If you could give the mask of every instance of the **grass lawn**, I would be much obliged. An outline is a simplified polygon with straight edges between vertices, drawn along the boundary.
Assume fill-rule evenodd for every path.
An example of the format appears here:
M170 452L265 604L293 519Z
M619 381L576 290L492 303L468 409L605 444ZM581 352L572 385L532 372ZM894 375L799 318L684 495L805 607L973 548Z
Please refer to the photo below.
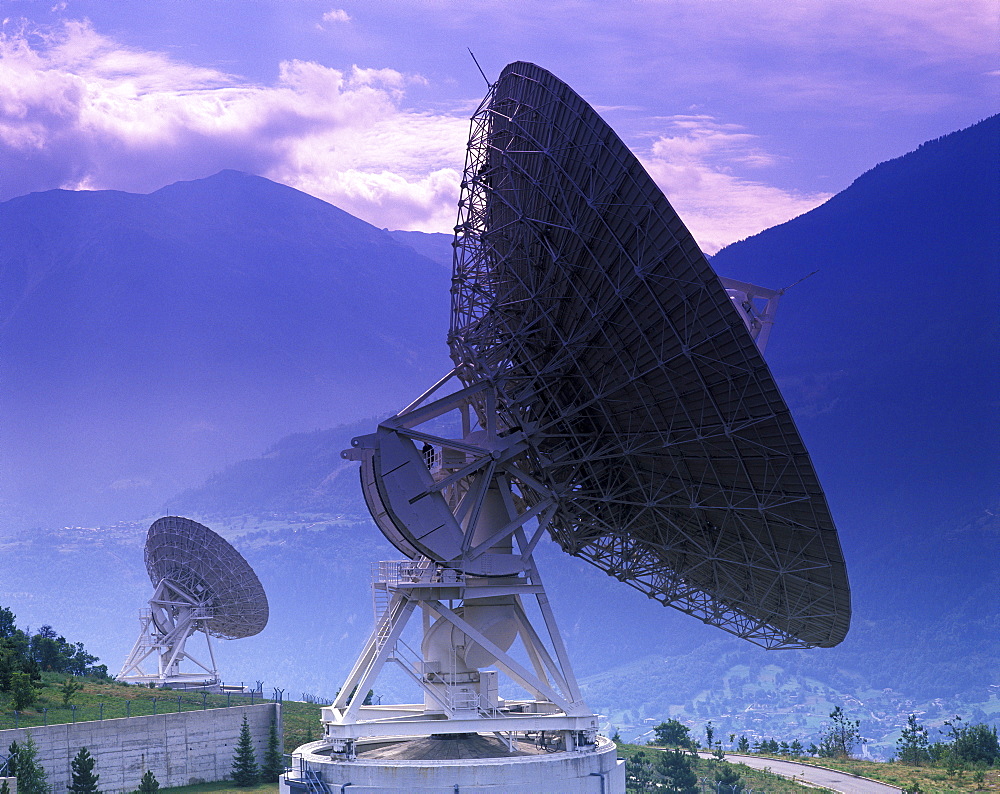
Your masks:
M229 781L213 782L179 787L160 787L159 792L165 794L246 794L253 792L260 794L275 794L278 790L278 783L266 783L247 788L236 787Z
M14 713L8 693L0 693L0 729L36 726L167 713L261 703L259 696L205 694L201 692L154 689L102 679L88 678L75 679L84 686L65 703L62 687L68 676L50 673L43 673L34 704L23 711ZM320 705L284 700L282 707L284 730L284 752L288 753L307 741L321 736Z

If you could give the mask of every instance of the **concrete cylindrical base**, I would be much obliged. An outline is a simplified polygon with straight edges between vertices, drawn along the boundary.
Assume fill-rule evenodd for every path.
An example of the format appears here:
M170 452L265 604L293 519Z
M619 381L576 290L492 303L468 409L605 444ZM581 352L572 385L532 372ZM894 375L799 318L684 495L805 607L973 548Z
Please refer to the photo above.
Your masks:
M380 792L408 792L422 794L625 794L625 763L617 758L616 745L605 737L600 737L596 749L573 752L543 752L506 757L426 758L403 760L406 742L418 743L426 740L401 738L394 741L358 742L358 759L345 760L331 754L323 741L301 746L295 751L292 771L281 780L279 794L301 794L308 789L305 779L309 774L320 776L332 793L365 794ZM381 754L397 757L370 757L391 744L393 748Z

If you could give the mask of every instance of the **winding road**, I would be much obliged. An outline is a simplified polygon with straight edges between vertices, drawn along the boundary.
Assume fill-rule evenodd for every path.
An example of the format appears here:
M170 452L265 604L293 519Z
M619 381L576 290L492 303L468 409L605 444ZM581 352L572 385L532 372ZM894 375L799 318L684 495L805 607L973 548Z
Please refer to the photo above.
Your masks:
M846 794L885 794L898 793L902 790L898 787L821 767L789 761L726 753L725 760L735 764L741 763L754 769L768 769L775 774L813 786L817 786ZM713 756L708 753L700 753L700 757L709 758Z

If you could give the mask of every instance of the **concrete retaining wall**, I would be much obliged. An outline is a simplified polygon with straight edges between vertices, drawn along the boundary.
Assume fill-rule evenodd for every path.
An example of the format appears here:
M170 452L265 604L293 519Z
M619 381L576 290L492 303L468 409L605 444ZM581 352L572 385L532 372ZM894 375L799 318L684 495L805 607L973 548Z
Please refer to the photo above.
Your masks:
M101 791L110 794L135 791L145 770L151 769L161 786L177 786L221 780L229 776L243 718L247 717L259 764L263 760L271 721L275 720L281 737L281 716L279 703L250 705L155 715L0 731L0 754L5 755L12 741L23 742L29 731L38 749L38 758L45 769L53 794L62 794L71 782L71 760L85 746L95 759L95 773L100 775L98 786Z

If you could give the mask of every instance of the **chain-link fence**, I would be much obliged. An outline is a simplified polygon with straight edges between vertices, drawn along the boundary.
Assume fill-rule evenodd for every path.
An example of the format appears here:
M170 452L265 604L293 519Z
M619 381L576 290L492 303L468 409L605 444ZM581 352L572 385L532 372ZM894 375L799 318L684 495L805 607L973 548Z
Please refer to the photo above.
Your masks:
M262 686L255 690L241 686L225 687L221 693L192 690L147 689L138 686L123 687L121 695L98 696L98 701L79 704L52 705L24 711L7 711L0 713L0 730L110 719L115 719L246 705L267 702L282 702L285 690L275 689L265 693Z

